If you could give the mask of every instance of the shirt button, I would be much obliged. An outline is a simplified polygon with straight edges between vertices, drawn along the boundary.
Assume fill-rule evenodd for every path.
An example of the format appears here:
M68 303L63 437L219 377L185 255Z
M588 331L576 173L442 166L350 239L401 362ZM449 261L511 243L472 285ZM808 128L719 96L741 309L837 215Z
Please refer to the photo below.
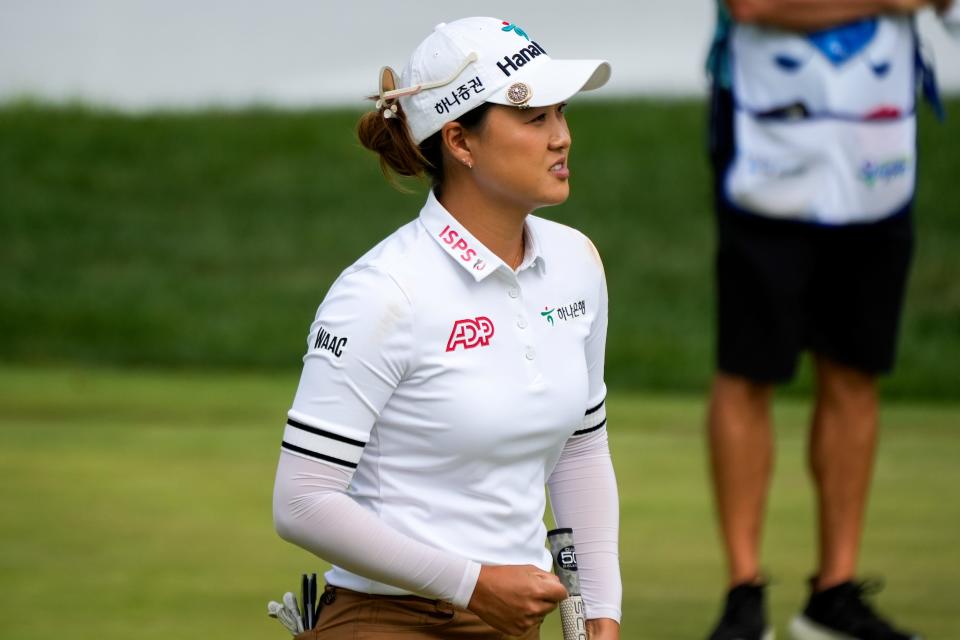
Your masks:
M508 292L509 296L512 298L518 298L519 296L519 290L516 288L510 288Z
M531 361L535 359L535 351L533 347L528 347L525 354L526 359Z
M518 318L517 322L517 326L521 329L525 329L528 325L527 320L523 317L522 316Z

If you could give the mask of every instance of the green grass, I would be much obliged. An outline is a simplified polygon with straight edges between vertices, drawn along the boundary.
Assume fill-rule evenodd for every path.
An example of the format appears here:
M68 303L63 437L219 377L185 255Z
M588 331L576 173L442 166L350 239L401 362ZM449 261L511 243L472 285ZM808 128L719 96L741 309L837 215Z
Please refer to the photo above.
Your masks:
M0 361L187 368L296 370L312 314L335 275L388 233L417 214L424 194L398 195L381 179L375 158L359 147L352 132L358 114L345 111L164 113L133 116L82 109L10 105L0 111ZM712 347L712 224L704 146L704 109L701 103L632 101L575 103L568 114L574 134L572 196L566 205L542 213L585 230L595 240L606 261L611 300L608 378L613 388L700 391L709 377ZM947 104L954 117L941 126L922 111L917 260L909 291L898 373L885 386L889 395L957 400L960 365L960 287L956 257L960 247L960 182L955 178L960 136L960 99Z
M320 568L319 561L280 540L273 532L270 513L272 483L284 415L295 388L295 375L187 373L5 366L0 369L0 504L0 639L41 640L64 637L86 640L213 638L281 639L287 633L265 615L265 602L296 586L300 571ZM611 441L621 492L625 638L664 640L702 637L718 610L723 578L708 492L701 427L704 410L700 396L618 393L609 398ZM960 404L888 404L862 561L864 572L885 573L891 580L881 608L935 638L952 638L960 626L955 594L960 590L960 551L957 546L960 505L953 497L960 480ZM773 576L772 609L780 629L801 601L814 554L810 494L803 466L805 406L790 398L777 404L779 466L772 494L764 562ZM543 638L558 638L554 615Z

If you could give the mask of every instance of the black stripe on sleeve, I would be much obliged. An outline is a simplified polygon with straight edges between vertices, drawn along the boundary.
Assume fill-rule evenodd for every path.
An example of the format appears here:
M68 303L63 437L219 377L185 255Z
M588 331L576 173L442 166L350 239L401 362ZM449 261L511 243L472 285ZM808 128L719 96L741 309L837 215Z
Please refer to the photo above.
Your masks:
M309 426L291 418L288 418L287 425L324 437L355 446L364 447L366 443L356 440L314 427Z
M600 402L600 403L593 407L589 409L585 412L585 416L593 414L601 408L602 408L605 402L605 399Z
M309 457L338 464L346 467L356 469L358 464L346 461L333 457L311 451L282 441L281 447L288 450L309 456Z
M576 431L573 434L573 436L577 436L582 435L596 431L602 428L606 424L607 420L605 419L598 424L598 425L588 428Z

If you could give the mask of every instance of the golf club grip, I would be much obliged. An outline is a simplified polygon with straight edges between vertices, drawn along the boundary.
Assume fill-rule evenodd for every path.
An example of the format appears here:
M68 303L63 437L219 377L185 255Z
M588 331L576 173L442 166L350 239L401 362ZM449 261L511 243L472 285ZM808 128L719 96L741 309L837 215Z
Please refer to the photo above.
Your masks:
M553 569L570 596L559 604L563 636L563 640L588 640L584 604L581 596L579 578L572 529L554 529L546 534L553 562Z

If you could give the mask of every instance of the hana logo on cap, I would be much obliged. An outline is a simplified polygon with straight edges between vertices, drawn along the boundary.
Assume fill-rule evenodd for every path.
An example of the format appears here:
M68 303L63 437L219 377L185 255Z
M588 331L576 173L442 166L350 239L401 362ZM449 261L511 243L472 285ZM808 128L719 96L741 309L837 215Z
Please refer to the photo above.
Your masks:
M516 25L512 23L507 21L503 21L502 24L503 24L502 31L506 32L513 31L519 36L521 36L529 41L530 39L526 33L522 29Z
M456 120L468 111L486 102L519 108L544 107L563 102L579 91L595 89L605 84L610 75L610 65L604 60L555 60L521 28L512 22L490 17L472 17L441 24L417 46L399 79L389 68L382 73L377 105L387 119L397 114L392 107L399 101L414 143L419 144L438 131L447 123Z

